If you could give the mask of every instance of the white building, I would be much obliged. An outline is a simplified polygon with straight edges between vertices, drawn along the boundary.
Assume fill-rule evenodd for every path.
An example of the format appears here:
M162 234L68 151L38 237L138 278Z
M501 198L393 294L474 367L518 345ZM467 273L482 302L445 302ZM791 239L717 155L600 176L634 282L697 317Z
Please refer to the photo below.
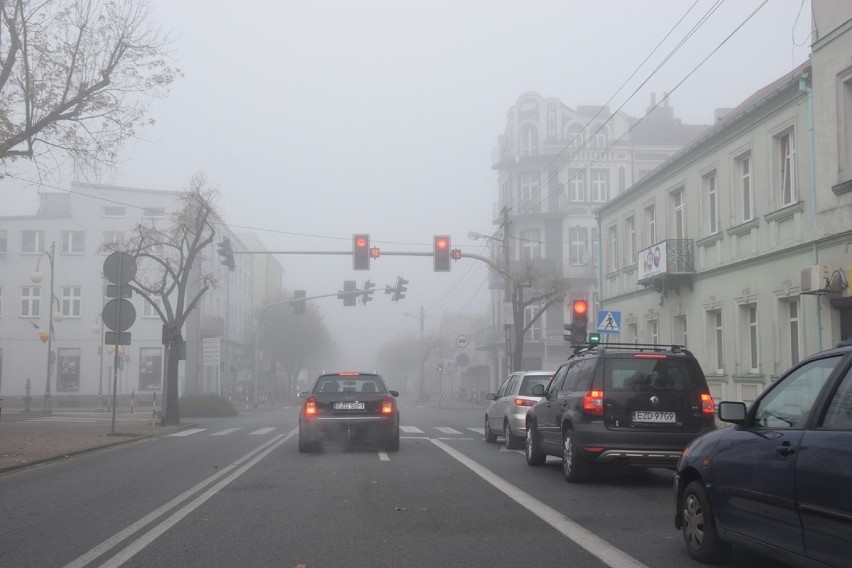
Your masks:
M699 139L596 213L600 222L602 283L599 309L615 314L620 334L607 336L613 341L686 345L700 360L715 398L752 401L768 383L804 356L852 337L852 304L848 288L852 231L852 154L848 149L852 134L852 67L848 56L852 51L852 8L814 0L815 36L812 59L754 94Z
M38 211L32 215L0 217L0 394L6 406L22 406L27 395L33 397L33 410L47 407L45 394L50 394L50 406L97 406L109 400L115 377L116 391L125 405L134 393L138 405L162 389L162 323L154 308L136 294L132 299L137 319L130 329L131 345L120 347L117 373L113 373L114 352L111 346L100 348L104 329L101 323L106 283L102 276L105 257L104 243L122 243L140 221L168 223L169 215L181 207L180 192L151 190L73 183L69 192L41 193ZM203 369L199 347L201 322L223 322L217 329L227 338L226 364L230 363L229 354L243 352L251 337L251 303L252 261L249 255L236 257L237 270L232 273L220 265L214 246L201 258L206 270L216 269L220 285L209 293L182 332L187 342L187 362L180 367L180 390L214 390L209 370ZM48 378L48 344L55 353L56 363ZM47 341L51 313L59 311L53 324L53 340ZM230 367L224 368L226 378L240 378L239 368L229 375ZM30 275L38 269L42 279L35 283ZM236 248L243 246L231 235ZM51 281L54 299L51 307Z

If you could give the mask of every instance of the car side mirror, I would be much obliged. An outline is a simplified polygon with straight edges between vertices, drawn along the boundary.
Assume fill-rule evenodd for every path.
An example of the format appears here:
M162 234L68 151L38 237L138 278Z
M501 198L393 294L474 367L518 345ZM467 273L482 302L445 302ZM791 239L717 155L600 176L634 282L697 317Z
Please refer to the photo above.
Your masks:
M309 391L303 391L298 393L298 397L301 398L305 398L309 395Z
M394 397L399 397L399 392L395 390L389 390L389 393Z
M722 421L741 425L745 422L747 413L746 405L742 402L722 401L718 405L719 419Z
M489 400L496 400L496 393L494 393L490 392L486 394L486 399Z
M532 391L531 391L533 396L543 396L545 392L545 385L541 384L536 384L532 387Z

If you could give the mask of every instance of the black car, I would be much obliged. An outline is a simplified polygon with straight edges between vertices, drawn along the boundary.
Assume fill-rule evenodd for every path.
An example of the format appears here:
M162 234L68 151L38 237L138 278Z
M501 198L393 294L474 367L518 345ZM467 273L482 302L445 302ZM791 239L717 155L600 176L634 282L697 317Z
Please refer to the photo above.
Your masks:
M741 402L720 402L719 418L734 425L702 436L687 446L675 476L675 526L681 529L689 554L700 562L722 561L733 544L750 548L791 565L815 567L849 567L852 554L852 342L845 342L837 347L812 355L796 365L765 390L749 408Z
M397 451L399 447L399 410L396 398L400 395L397 391L389 389L381 376L375 373L342 372L319 375L310 392L303 392L298 395L304 399L299 413L299 452L317 451L325 440L363 441L380 443L387 451Z
M526 419L526 458L529 465L542 465L548 455L561 457L565 479L570 482L582 481L589 475L592 464L603 464L675 468L686 445L698 436L715 428L715 406L699 364L691 352L679 346L620 344L589 345L576 348L574 354L560 366L546 390L541 384L533 390L533 395L544 395L528 412Z

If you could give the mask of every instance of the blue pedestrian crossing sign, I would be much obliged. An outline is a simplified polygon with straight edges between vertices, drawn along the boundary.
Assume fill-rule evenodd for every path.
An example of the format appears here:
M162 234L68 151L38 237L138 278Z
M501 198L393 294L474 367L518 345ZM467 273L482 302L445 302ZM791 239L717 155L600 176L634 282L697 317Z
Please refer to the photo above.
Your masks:
M618 311L606 311L600 310L597 315L597 331L600 333L613 333L615 334L620 333L620 329L621 313Z

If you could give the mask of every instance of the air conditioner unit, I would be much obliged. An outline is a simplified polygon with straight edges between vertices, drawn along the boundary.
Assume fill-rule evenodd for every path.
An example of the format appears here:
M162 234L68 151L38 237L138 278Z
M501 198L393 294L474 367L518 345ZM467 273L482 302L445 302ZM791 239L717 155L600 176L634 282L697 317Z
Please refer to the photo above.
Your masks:
M830 271L828 266L823 264L819 264L806 267L801 270L801 280L800 289L801 293L814 293L827 290L829 285L829 279Z

